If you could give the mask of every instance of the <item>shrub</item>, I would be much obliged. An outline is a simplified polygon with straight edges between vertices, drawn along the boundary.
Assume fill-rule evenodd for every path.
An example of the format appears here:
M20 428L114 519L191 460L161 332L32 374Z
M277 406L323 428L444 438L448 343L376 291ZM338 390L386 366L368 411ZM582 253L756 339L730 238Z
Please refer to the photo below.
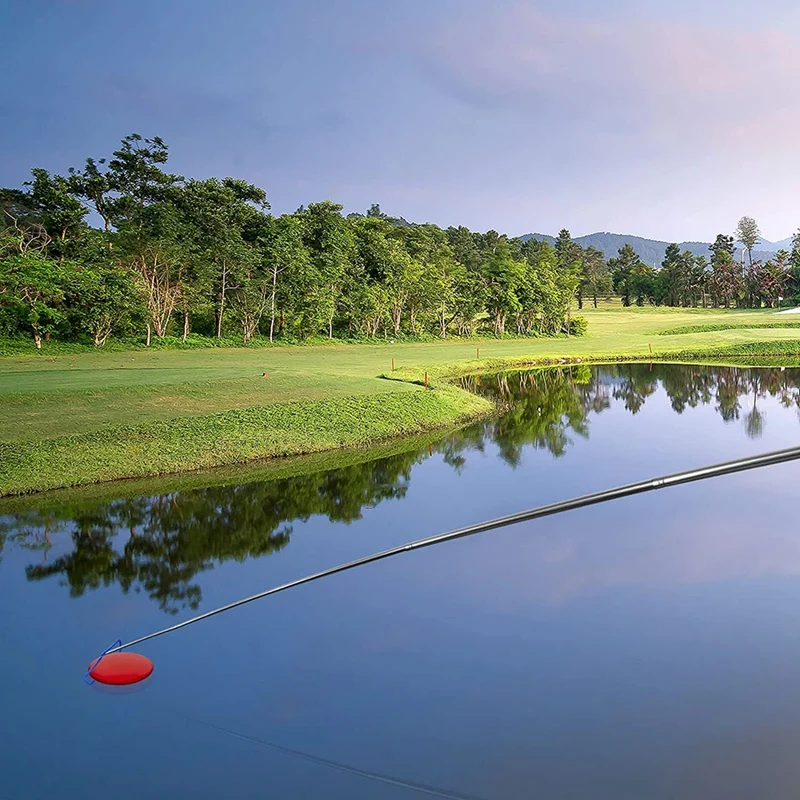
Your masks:
M588 330L588 322L584 316L578 316L571 319L569 323L569 334L576 336L583 336L587 334Z

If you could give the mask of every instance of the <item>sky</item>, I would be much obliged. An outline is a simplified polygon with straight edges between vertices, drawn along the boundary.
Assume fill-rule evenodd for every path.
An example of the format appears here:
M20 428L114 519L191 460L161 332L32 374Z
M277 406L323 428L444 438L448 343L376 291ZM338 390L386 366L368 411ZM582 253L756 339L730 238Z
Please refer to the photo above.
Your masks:
M800 12L794 0L523 0L225 0L1 0L4 35L0 58L0 185L19 186L34 165L59 172L111 153L128 132L161 136L170 146L170 170L190 177L239 176L265 188L275 214L294 211L299 205L331 198L356 212L378 202L387 213L416 221L519 234L569 229L576 236L603 230L667 240L711 240L719 232L731 233L742 214L756 217L767 240L783 239L800 227L800 123Z

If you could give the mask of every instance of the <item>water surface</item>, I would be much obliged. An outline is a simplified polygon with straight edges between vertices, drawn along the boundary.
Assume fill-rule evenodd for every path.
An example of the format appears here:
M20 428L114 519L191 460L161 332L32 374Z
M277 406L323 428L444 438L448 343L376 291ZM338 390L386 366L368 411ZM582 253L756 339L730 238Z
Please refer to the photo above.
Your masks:
M143 691L115 697L84 686L81 679L88 660L118 637L126 639L310 572L418 537L609 486L800 443L800 370L627 365L562 369L466 379L469 388L501 398L504 415L385 458L282 480L209 485L161 494L120 484L102 495L76 492L0 504L0 640L4 739L0 798L39 798L113 794L117 800L174 795L200 798L243 797L409 798L425 795L399 783L426 784L454 794L491 798L620 798L797 797L800 788L800 541L795 520L799 465L784 465L623 500L409 554L260 601L140 646L157 668ZM388 775L398 783L380 782L348 769Z

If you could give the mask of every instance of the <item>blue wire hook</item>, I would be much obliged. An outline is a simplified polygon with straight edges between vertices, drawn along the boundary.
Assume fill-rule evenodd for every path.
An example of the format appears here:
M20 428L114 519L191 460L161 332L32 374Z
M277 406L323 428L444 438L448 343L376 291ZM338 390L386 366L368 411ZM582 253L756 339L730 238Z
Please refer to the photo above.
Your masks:
M98 666L100 662L109 652L109 651L122 645L121 639L118 639L104 650L97 659L91 662L89 668L85 674L83 679L86 684L90 686L95 683L95 680L91 678L91 672Z

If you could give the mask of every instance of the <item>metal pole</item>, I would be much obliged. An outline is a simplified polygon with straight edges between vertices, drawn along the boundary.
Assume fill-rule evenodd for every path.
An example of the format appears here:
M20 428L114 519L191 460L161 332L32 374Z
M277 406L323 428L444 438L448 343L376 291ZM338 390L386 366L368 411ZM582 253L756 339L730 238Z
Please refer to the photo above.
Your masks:
M120 651L262 598L345 571L397 555L512 525L651 491L792 461L800 459L800 446L757 456L753 456L652 479L582 496L483 522L415 541L345 563L295 580L223 606L108 650L108 654Z

